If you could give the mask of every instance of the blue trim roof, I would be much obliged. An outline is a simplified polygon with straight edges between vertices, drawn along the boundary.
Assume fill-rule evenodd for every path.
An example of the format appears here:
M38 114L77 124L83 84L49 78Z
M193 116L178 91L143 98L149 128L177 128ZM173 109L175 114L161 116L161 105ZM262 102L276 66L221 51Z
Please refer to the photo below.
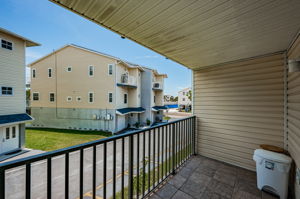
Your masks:
M5 124L20 122L30 121L33 120L28 114L24 113L25 114L20 114L4 115L0 116L0 125Z
M123 115L126 114L134 112L135 113L141 113L145 111L145 109L141 107L136 107L138 108L127 108L117 109L118 112Z
M167 106L155 106L151 108L155 109L156 111L163 110L169 109L167 107Z
M137 88L137 86L125 84L119 83L117 83L117 86L127 87L132 88Z

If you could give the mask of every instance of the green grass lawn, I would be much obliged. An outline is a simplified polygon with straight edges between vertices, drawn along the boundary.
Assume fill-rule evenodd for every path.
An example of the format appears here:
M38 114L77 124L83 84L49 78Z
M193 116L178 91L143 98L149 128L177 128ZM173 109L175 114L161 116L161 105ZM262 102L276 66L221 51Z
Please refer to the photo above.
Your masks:
M46 151L50 151L67 147L95 140L104 138L112 135L109 133L98 131L82 131L78 130L60 129L43 129L31 128L27 128L26 131L26 148L35 149Z

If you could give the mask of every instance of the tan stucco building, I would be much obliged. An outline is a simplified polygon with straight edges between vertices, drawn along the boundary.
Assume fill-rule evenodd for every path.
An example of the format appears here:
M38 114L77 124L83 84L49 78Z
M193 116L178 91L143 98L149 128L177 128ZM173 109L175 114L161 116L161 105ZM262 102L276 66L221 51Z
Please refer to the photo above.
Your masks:
M76 45L70 44L63 47L41 58L30 64L31 70L31 108L32 116L37 119L31 125L41 127L48 127L78 129L89 130L102 130L116 132L127 128L125 127L145 124L148 118L152 124L156 118L146 115L149 111L145 109L160 105L159 103L153 103L148 106L142 103L142 98L154 98L160 102L163 98L163 78L167 76L162 75L151 69L145 68L136 64L133 64L115 57ZM152 84L152 78L151 82L143 80L143 74L148 70L160 83L159 88L160 92L156 92L154 86L148 93L142 92L142 84Z

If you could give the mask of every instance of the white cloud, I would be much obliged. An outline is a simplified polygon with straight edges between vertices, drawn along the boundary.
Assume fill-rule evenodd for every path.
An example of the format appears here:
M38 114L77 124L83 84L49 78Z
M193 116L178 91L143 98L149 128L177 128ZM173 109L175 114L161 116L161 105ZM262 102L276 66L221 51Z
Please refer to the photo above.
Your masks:
M159 58L159 55L145 55L143 56L138 56L134 58L136 59L152 59Z
M27 64L41 57L43 57L41 56L43 55L38 52L34 51L30 49L27 49L26 52L26 62Z

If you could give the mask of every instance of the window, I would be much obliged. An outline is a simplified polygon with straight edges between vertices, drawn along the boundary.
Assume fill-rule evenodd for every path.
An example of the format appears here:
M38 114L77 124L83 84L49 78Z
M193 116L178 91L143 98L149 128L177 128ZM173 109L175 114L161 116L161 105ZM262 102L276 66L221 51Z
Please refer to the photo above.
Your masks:
M2 48L9 49L7 50L12 50L12 42L7 41L2 39L1 42L1 43Z
M10 128L8 126L6 129L6 139L10 139Z
M13 95L13 88L11 87L1 87L1 94L4 95L8 96Z
M183 98L182 101L185 101L185 98Z
M89 92L89 102L92 103L94 102L94 93L93 92Z
M109 75L112 75L113 73L113 64L109 64L108 66L109 70Z
M39 93L33 93L33 101L38 101L39 99Z
M16 127L14 127L16 126L12 127L12 138L16 138Z
M78 102L81 102L81 96L77 96L76 99Z
M89 66L89 76L94 76L94 66Z
M49 96L49 100L50 102L54 102L55 100L55 94L54 93L50 93Z
M181 93L184 95L185 95L185 92Z
M111 93L109 93L109 103L112 103L113 101L113 94Z
M71 72L72 71L72 67L70 66L67 67L67 72Z
M36 69L32 69L32 78L36 78Z
M72 97L70 96L68 96L67 99L68 103L70 101L72 101Z
M154 95L154 97L154 104L155 102L156 100Z
M124 94L124 104L127 104L127 94Z
M48 77L51 78L52 76L52 69L50 68L48 68Z

